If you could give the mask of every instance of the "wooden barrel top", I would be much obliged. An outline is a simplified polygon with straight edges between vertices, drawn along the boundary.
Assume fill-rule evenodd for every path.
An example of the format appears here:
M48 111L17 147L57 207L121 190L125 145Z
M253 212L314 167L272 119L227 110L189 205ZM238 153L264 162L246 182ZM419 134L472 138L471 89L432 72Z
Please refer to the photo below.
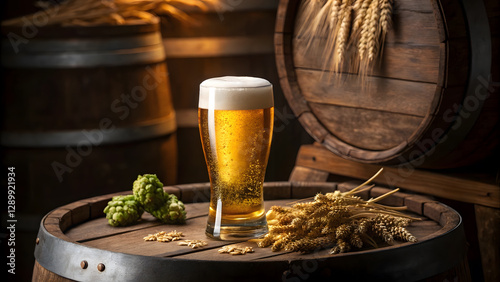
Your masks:
M205 237L205 229L210 191L208 183L164 187L164 190L175 194L186 203L187 225L163 225L146 212L139 223L126 227L110 227L102 211L112 196L131 193L130 191L100 196L75 202L54 210L45 216L41 223L35 251L36 262L33 280L40 279L40 266L47 272L73 280L134 281L155 281L170 278L185 281L236 281L271 281L292 279L301 275L336 278L342 277L359 279L363 278L407 281L424 279L443 272L458 264L465 256L465 239L460 215L450 208L426 197L398 192L383 200L382 204L399 206L406 205L410 213L423 219L411 224L407 229L418 239L418 243L399 243L374 249L367 248L358 251L335 255L330 255L327 250L304 254L281 251L275 253L269 248L259 248L254 241L217 241ZM345 191L358 186L358 182L331 183L274 182L265 184L266 210L273 205L285 205L293 201L336 190ZM161 231L169 232L174 230L182 232L187 240L205 240L209 244L202 248L193 249L174 242L165 243L144 241L142 237ZM256 252L238 256L218 253L218 249L225 245L252 246ZM386 188L375 187L359 196L366 198L375 197L390 191Z
M464 1L473 4L464 8L459 2L452 1L402 0L394 3L393 26L385 39L383 55L373 69L367 73L364 84L356 73L346 67L334 75L333 66L324 67L325 57L321 55L321 50L315 53L305 51L307 44L297 35L297 27L300 23L302 0L281 0L277 15L275 34L275 48L277 67L286 98L299 121L315 140L339 156L360 162L388 165L410 164L430 168L451 168L471 164L489 156L500 140L496 132L500 120L497 95L480 96L477 89L486 91L488 85L487 78L498 71L491 57L496 57L497 49L490 49L491 41L487 12L493 4L488 1ZM324 38L316 36L315 41L324 49L328 48Z

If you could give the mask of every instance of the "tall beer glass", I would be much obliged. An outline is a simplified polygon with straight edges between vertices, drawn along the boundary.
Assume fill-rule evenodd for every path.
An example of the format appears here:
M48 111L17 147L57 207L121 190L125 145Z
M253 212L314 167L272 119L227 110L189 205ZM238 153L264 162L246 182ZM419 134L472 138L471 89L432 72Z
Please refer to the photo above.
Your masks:
M200 84L199 108L198 110L200 134L211 185L211 198L206 233L209 237L226 240L238 237L248 238L257 237L267 232L263 195L263 185L272 137L274 114L273 92L271 83L264 79L252 77L242 77L229 76L207 79Z

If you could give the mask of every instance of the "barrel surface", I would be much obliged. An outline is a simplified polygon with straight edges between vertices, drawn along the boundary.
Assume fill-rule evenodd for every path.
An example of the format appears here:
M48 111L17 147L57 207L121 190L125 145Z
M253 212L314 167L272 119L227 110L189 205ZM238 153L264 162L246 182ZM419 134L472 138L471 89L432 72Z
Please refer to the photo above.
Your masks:
M487 14L491 7L497 5L494 1L474 1L406 0L394 1L393 27L387 35L381 60L366 77L366 84L362 84L358 76L345 69L335 76L332 69L324 69L322 55L304 53L305 42L297 37L296 29L301 11L301 0L282 0L279 7L275 32L275 42L277 66L284 92L295 114L309 133L319 142L339 156L360 162L393 165L406 163L429 168L450 168L472 164L492 154L499 143L500 100L491 78L498 77L498 65L494 60L497 56L498 50L494 48L498 29L494 24L497 16L493 13ZM323 38L316 38L320 45L325 45Z
M59 208L46 215L41 223L35 251L36 262L33 277L33 281L45 281L49 278L65 281L69 279L89 281L163 281L167 279L187 281L245 281L291 281L304 278L304 274L311 279L335 279L395 281L408 281L438 278L434 281L454 280L467 281L467 271L459 266L465 255L465 240L460 216L451 208L425 197L398 192L383 200L386 205L407 205L409 213L422 219L411 224L407 229L418 238L418 243L398 243L394 245L330 256L327 249L307 254L284 252L273 252L268 248L259 248L254 241L219 241L206 238L204 233L208 211L209 183L194 184L165 187L165 191L175 194L185 202L188 219L186 225L163 225L146 213L139 223L131 226L118 228L109 226L102 211L112 196L120 193L101 196L79 201ZM360 183L341 183L271 182L265 184L266 210L273 205L285 205L293 201L336 190L348 191ZM143 237L161 231L169 232L173 230L181 231L187 240L206 240L209 244L202 248L194 249L179 245L175 242L164 243L143 241ZM218 249L225 245L252 246L256 252L238 256L218 253ZM375 197L387 192L387 188L375 187L359 196L364 198Z

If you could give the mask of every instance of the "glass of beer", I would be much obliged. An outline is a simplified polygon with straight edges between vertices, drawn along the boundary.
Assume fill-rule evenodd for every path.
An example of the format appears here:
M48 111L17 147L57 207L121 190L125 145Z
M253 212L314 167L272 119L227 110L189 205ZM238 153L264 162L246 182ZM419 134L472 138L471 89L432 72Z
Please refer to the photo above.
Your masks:
M198 113L200 134L211 185L211 197L206 232L207 236L217 239L226 240L237 238L251 238L260 236L268 232L265 214L263 194L263 186L272 137L274 116L274 106L272 84L265 79L252 77L227 76L208 79L200 84L199 106Z

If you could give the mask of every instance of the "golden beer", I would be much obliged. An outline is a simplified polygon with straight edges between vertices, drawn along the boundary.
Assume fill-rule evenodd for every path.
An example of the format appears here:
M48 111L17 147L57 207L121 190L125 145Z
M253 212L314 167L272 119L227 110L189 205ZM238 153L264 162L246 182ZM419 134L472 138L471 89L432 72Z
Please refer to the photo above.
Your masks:
M271 84L263 79L244 77L224 77L207 80L200 85L199 121L200 133L211 184L211 198L206 232L208 236L221 239L229 239L233 237L255 237L267 232L263 195L263 185L271 143L274 117L273 97Z

